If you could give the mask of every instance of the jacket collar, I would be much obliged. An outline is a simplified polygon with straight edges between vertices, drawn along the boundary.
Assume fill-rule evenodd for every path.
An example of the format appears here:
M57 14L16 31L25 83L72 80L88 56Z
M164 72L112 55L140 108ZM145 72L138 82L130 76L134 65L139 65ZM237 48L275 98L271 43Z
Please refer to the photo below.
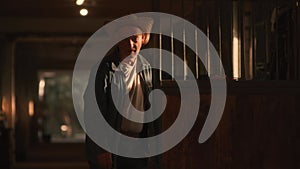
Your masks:
M116 71L120 63L121 62L119 56L118 58L119 54L119 51L117 47L108 57L111 59L111 67L112 71ZM137 57L138 60L137 60L140 66L141 64L142 68L142 69L149 68L150 66L149 62L141 55L139 53Z

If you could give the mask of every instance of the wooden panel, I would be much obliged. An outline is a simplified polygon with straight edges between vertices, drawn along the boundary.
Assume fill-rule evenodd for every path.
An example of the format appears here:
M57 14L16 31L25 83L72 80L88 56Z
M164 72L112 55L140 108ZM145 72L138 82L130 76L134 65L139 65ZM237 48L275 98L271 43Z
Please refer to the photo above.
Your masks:
M208 112L210 105L210 94L201 94L201 104L197 120L189 134L175 147L162 155L162 168L183 169L203 169L208 168L212 169L227 168L238 169L242 168L249 169L255 169L259 168L264 169L274 168L275 169L296 168L300 166L299 157L300 150L298 144L300 140L299 131L300 133L300 126L299 122L300 116L300 105L299 107L300 95L295 91L300 91L299 87L293 86L298 83L286 82L284 87L277 88L276 82L264 82L264 85L251 86L251 83L245 83L228 94L225 108L222 119L218 127L210 139L202 144L198 144L198 138ZM171 125L177 116L176 111L178 107L172 106L167 106L162 123L164 127ZM167 96L172 105L179 105L180 99L178 95L172 92L172 88L168 85L168 91ZM230 84L228 88L235 87ZM294 89L294 95L291 90ZM268 90L263 91L263 88Z
M185 168L193 169L210 168L218 168L222 166L230 166L231 162L231 137L227 137L231 135L231 113L234 108L234 99L233 95L228 98L230 101L226 106L222 121L221 121L220 125L215 133L208 141L203 144L199 144L198 141L199 135L207 116L208 111L210 106L210 95L205 94L201 96L200 108L197 120L192 129L187 136L179 144L169 151L163 154L162 159L162 168L182 169ZM171 106L167 106L166 110L163 116L163 128L168 127L172 124L177 116L178 106L173 105L180 105L180 98L173 93L168 93L167 99L173 104ZM190 98L192 99L195 93L191 91ZM222 124L223 128L221 126Z
M299 100L299 96L293 95L278 94L277 96L271 96L260 94L262 95L239 95L237 98L237 110L233 120L234 123L233 128L233 148L234 168L239 168L247 166L250 168L292 168L296 168L297 157L295 155L295 144L292 143L296 141L296 132L297 128L295 119L299 119L299 107L295 100Z

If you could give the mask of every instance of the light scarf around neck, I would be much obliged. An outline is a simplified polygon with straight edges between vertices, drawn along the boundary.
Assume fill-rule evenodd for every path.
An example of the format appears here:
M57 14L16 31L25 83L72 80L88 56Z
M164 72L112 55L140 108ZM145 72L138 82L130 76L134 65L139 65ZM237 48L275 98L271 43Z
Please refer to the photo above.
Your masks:
M118 82L119 82L123 81L124 83L123 89L125 89L125 92L121 90L119 94L117 103L116 103L121 110L120 111L124 112L125 117L123 117L122 119L121 126L121 130L125 132L139 133L141 132L143 128L143 124L142 123L138 123L128 120L126 117L131 118L129 117L136 116L134 117L140 120L138 121L143 121L144 117L144 109L143 111L144 104L143 97L143 92L141 87L140 78L137 73L137 66L139 66L137 59L133 60L128 59L124 59L119 65L116 71L117 72L115 75ZM135 111L133 110L137 108L140 111ZM129 99L125 99L124 97L129 97Z
M137 66L137 59L135 58L134 60L128 57L126 58L120 63L119 67L119 71L120 71L124 73L125 79L124 77L127 93L132 88L133 82L135 78L135 77L137 74L136 70Z

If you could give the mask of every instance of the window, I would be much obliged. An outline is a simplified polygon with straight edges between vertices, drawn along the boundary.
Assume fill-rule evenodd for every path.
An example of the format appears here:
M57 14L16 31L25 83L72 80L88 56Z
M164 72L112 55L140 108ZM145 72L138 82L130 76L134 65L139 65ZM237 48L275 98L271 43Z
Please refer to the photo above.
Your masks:
M72 96L72 71L39 71L39 99L42 112L39 116L38 123L40 123L41 127L39 131L39 135L48 141L55 142L83 142L85 137L84 132L79 123L77 118L76 113L73 107Z

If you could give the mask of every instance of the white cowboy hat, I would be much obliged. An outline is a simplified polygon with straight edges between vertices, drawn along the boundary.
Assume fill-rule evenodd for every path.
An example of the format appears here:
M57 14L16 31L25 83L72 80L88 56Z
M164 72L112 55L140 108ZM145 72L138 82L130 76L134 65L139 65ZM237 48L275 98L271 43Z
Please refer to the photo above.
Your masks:
M143 40L143 45L147 44L149 42L151 30L153 25L153 19L149 17L138 17L137 15L133 14L113 21L106 26L106 30L111 37L114 38L128 38L124 36L129 34L132 35L140 34L144 34L146 35L144 41Z

